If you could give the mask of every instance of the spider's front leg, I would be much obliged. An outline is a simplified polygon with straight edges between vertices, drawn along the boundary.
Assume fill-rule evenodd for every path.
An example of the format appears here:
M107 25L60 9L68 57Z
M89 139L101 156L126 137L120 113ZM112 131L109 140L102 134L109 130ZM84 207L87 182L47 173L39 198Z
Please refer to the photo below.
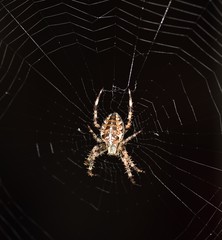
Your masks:
M95 162L95 159L99 156L101 155L106 151L105 144L101 143L101 144L94 146L92 150L90 152L86 160L85 159L84 165L86 165L88 170L87 172L89 176L93 176L94 174L92 172Z
M120 149L120 153L121 159L123 163L127 174L130 180L133 184L137 184L136 183L135 181L132 173L131 170L132 169L137 172L144 172L144 171L138 168L134 163L131 158L128 154L127 150L126 150L125 146L122 145Z

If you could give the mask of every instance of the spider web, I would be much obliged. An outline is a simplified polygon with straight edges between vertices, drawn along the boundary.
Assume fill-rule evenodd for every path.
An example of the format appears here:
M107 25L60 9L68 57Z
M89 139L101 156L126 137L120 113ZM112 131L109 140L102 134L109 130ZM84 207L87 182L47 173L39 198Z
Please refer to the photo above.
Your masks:
M86 239L91 238L166 239L183 240L221 239L222 235L221 183L222 177L221 157L222 109L221 66L222 4L221 0L213 1L169 1L125 1L52 1L16 1L1 1L0 8L0 57L0 75L1 83L0 94L1 144L2 148L1 167L1 218L0 232L3 239ZM128 111L128 89L131 89L134 109L132 127L124 138L142 129L142 133L128 143L126 148L133 160L145 173L134 173L137 186L132 185L127 177L122 162L117 158L104 155L96 159L94 171L97 175L92 178L86 175L87 170L83 163L92 148L97 144L88 131L89 124L99 136L99 132L93 125L93 108L95 99L102 88L105 90L101 96L98 108L98 120L100 124L109 113L118 112L126 123Z

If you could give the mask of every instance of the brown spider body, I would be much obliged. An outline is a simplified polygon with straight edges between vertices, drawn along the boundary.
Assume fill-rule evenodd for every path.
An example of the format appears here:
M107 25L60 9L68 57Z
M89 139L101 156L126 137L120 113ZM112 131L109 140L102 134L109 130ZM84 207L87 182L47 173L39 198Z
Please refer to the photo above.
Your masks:
M127 174L132 183L135 183L131 169L137 172L144 172L136 166L131 158L128 153L125 146L129 141L137 136L141 131L136 132L124 140L124 136L126 132L131 126L132 122L133 110L133 104L131 95L131 91L129 89L129 103L128 120L126 126L119 114L115 112L108 115L104 121L101 127L97 120L98 115L97 112L97 108L99 101L100 96L103 90L102 89L96 99L94 106L94 125L100 132L100 137L97 136L92 129L88 125L89 130L93 137L97 142L98 144L93 147L85 161L85 165L87 166L89 177L94 175L92 172L96 158L103 154L103 153L107 151L107 154L110 155L119 157L122 161L124 165Z
M105 119L100 131L101 131L100 134L101 138L106 144L108 153L106 154L111 155L119 155L119 148L118 150L119 144L123 139L125 131L124 124L122 119L118 113L112 113Z

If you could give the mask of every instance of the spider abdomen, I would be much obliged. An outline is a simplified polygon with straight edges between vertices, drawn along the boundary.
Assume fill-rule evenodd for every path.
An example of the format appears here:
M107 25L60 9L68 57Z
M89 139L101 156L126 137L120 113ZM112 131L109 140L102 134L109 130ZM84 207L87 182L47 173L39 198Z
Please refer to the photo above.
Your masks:
M102 125L101 130L101 139L109 145L115 144L113 145L115 145L122 141L124 134L125 129L124 128L124 124L122 119L118 113L112 113L107 117Z

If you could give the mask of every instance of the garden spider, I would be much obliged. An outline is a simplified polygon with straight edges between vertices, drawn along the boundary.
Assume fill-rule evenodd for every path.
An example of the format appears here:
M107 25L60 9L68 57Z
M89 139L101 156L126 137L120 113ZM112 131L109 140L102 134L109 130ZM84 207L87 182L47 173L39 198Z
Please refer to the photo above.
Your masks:
M100 136L99 138L88 125L89 131L93 137L99 144L94 146L90 152L84 163L87 167L89 177L94 175L92 172L96 158L102 154L107 151L108 155L120 157L124 165L127 174L131 182L135 185L135 181L132 174L131 169L137 172L143 172L143 170L139 169L134 163L128 153L125 146L129 141L137 136L141 131L136 132L132 135L124 139L124 136L127 130L131 127L132 123L133 111L133 104L132 99L131 92L132 91L128 90L129 97L129 101L128 120L127 124L125 126L122 119L119 114L115 112L108 115L108 116L104 121L101 127L97 120L98 116L97 109L101 93L104 92L102 88L95 101L94 108L94 115L93 119L94 121L94 125L100 132Z

